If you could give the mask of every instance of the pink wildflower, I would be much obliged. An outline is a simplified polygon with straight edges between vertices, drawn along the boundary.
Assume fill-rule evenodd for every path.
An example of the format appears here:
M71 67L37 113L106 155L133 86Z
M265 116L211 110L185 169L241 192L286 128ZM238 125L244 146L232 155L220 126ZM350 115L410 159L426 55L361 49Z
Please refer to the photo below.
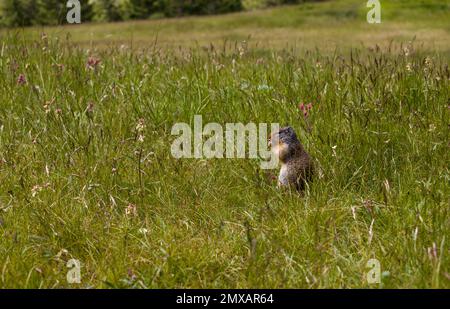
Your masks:
M96 69L99 64L100 64L101 60L97 58L93 57L89 57L87 63L87 67L90 69Z
M17 82L18 85L25 85L27 82L26 78L24 74L20 74L18 77Z

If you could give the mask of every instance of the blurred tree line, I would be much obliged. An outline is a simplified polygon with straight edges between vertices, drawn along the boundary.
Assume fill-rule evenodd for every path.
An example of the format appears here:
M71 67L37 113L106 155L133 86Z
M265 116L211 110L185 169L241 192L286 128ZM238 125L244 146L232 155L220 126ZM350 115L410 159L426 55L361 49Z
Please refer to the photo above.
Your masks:
M189 15L201 15L218 14L230 12L235 12L244 9L243 0L79 0L81 5L81 22L98 21L118 21L134 19L146 19L152 17L173 17ZM66 18L67 12L71 9L66 7L67 0L0 0L0 25L9 27L41 25L56 25L66 23ZM304 2L309 0L252 0L260 2L265 6Z

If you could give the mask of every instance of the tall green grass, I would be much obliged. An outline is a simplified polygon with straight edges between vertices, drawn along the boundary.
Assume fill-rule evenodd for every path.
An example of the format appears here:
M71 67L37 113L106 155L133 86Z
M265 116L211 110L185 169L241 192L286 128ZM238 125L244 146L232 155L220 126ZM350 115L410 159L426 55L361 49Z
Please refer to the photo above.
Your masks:
M450 75L447 58L414 50L412 45L394 46L389 50L355 49L349 54L321 55L319 51L299 52L287 49L276 52L260 49L248 49L244 43L172 52L155 47L139 51L121 48L98 51L82 49L54 37L26 40L19 36L3 38L0 54L0 287L43 288L53 287L244 288L332 288L353 287L416 288L449 288L449 282L449 158ZM233 159L174 159L170 153L172 124L179 122L192 123L195 114L202 114L204 122L274 122L292 125L315 160L317 168L316 178L303 196L278 190L273 179L278 171L261 171L257 160ZM368 285L366 262L372 258L379 259L383 279L380 285ZM80 285L68 285L66 261L76 258L82 263ZM300 102L313 103L312 113L305 120L298 107ZM144 141L138 142L136 126L141 118L145 122Z

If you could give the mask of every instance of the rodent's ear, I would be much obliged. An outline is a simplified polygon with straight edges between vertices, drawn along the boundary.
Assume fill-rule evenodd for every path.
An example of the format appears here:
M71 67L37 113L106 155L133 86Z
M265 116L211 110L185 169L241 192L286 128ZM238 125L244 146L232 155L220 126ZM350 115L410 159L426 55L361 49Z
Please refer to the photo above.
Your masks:
M290 134L288 135L295 139L297 139L297 136L294 129L292 127L288 127L287 129L287 133Z
M284 132L287 133L288 133L290 128L291 128L289 124L287 123L286 122L284 126L281 126L283 127L279 130Z

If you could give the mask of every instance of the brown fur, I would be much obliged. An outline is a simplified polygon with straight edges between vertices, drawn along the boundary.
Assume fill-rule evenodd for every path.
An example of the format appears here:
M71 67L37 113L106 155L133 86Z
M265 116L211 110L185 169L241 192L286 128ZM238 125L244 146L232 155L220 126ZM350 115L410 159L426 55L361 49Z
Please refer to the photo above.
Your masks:
M311 181L314 173L314 168L312 159L304 149L302 145L291 128L287 130L284 128L280 130L283 137L275 136L278 132L271 136L272 151L279 157L281 164L279 179L279 186L294 186L299 191L304 191L306 183Z

